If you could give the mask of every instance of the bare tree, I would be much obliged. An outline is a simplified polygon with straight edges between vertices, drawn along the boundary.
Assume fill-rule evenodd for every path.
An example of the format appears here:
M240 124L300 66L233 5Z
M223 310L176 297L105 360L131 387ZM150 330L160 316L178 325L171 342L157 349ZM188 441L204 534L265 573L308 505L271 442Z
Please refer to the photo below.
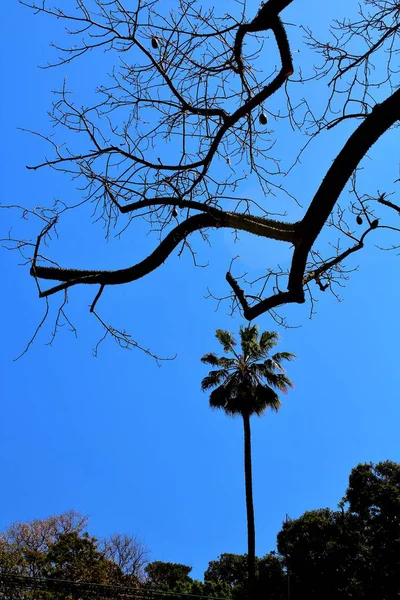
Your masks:
M124 534L113 534L110 536L100 541L100 548L105 557L119 567L123 573L129 576L134 576L140 580L144 578L144 568L148 561L149 555L149 551L141 541L136 536Z
M217 14L218 8L203 8L194 0L176 0L176 8L167 12L160 0L78 0L65 2L66 9L43 3L20 2L37 12L64 21L74 43L67 47L56 46L59 57L51 66L66 65L93 51L115 53L115 65L107 85L99 86L95 101L86 106L77 105L64 84L50 113L58 136L42 136L49 144L52 155L30 169L50 168L74 176L82 192L82 201L72 206L59 201L53 206L24 211L23 215L38 218L43 225L36 241L8 239L9 247L18 248L27 258L41 298L61 297L54 333L65 312L70 287L82 285L96 286L90 311L122 346L138 346L125 331L116 330L102 319L96 305L107 286L128 284L158 269L174 251L191 253L196 265L198 251L194 249L193 234L197 231L206 242L212 229L229 229L286 244L292 251L291 265L287 272L271 262L260 277L253 279L234 272L234 262L227 268L227 298L249 321L269 311L275 319L285 321L275 310L289 303L303 303L316 292L329 290L335 295L351 271L344 261L361 249L375 229L398 232L399 203L390 195L392 191L360 190L357 177L360 164L380 137L396 125L400 119L399 56L400 6L398 0L362 0L357 17L334 21L329 41L319 41L303 23L295 24L308 50L323 58L317 67L293 61L287 27L280 17L289 18L294 0L267 0L251 18L246 18L245 1L231 4L238 14ZM82 211L91 202L95 221L103 224L107 235L121 235L140 221L159 236L155 250L131 265L114 270L55 265L46 248L66 211ZM314 195L303 210L290 183L294 170L303 168L299 159L323 136L327 144L333 128L352 126L348 138L333 160ZM290 162L290 150L279 147L279 130L283 126L290 126L294 137L306 134L307 141ZM316 113L311 99L328 94L322 112ZM333 235L323 237L320 248L315 243L325 226ZM342 207L338 202L346 185L350 194ZM272 37L277 54L264 52ZM303 98L308 85L312 98ZM256 184L260 192L248 196ZM43 281L56 282L44 289Z

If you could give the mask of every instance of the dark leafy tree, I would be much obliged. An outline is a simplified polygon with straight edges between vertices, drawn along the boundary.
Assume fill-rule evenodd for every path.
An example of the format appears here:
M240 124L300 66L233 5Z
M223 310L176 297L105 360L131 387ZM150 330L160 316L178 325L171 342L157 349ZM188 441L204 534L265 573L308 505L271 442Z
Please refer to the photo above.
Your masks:
M202 586L202 595L209 597L222 598L232 598L231 591L229 586L226 582L222 581L213 581L205 580Z
M362 600L394 600L400 596L400 584L398 575L400 568L400 465L389 461L376 464L361 464L352 470L347 491L337 511L323 509L307 512L298 519L287 521L278 535L278 550L283 557L289 574L293 598L306 597L310 600L316 600L322 597L334 600L349 600L355 598Z
M211 583L228 586L228 591L225 596L239 600L247 596L248 584L248 566L247 555L240 555L228 553L224 553L216 560L210 561L207 569L204 575L205 585ZM286 589L286 579L282 563L282 559L273 552L263 557L255 559L256 580L254 596L257 598L268 598L268 600L286 600L285 595Z
M351 516L338 511L332 511L328 509L321 509L308 512L298 519L285 523L282 530L278 535L278 551L284 556L290 580L290 587L293 597L307 597L311 600L323 597L341 600L354 597L363 598L360 594L360 581L369 557L366 551L364 535L354 527Z
M291 22L295 0L268 0L246 18L245 1L233 4L228 15L223 2L206 9L193 0L176 0L173 4L152 0L60 0L60 5L24 0L23 4L66 25L72 44L60 42L54 65L67 65L92 52L104 51L116 61L108 83L98 86L95 101L75 101L65 85L59 92L51 112L57 136L40 134L50 144L46 160L29 168L35 170L47 167L73 177L82 195L81 202L72 204L65 198L52 206L37 207L37 199L22 212L40 223L38 236L26 239L8 237L5 244L24 253L42 299L60 298L54 332L67 318L66 305L70 288L83 285L95 287L90 311L121 346L139 346L126 332L106 323L98 311L99 299L106 288L139 280L160 267L175 250L191 252L195 262L198 252L192 244L195 231L207 241L214 230L225 229L283 243L293 254L288 271L271 262L252 282L244 278L240 284L232 263L227 269L228 297L249 321L268 311L277 320L276 308L289 303L304 303L312 294L330 290L334 295L349 275L345 260L362 249L377 230L398 233L400 205L386 181L384 190L364 190L359 181L359 168L366 156L374 159L374 144L400 120L399 70L397 65L400 13L397 0L362 0L357 16L349 2L347 15L337 18L326 41L318 39L307 27L307 14L296 24L305 34L304 40L294 39L307 50L292 57L291 41L296 35L295 27L288 30L280 17ZM127 265L104 271L98 252L81 260L94 266L58 265L46 247L56 229L66 239L62 224L72 210L81 224L92 214L92 203L95 222L104 224L106 236L130 232L139 222L159 236L158 245L146 255L126 256ZM300 159L314 144L314 152L326 152L327 170L315 192L302 201L304 211L297 207L295 171L302 168ZM330 155L330 136L334 128L345 127L348 137L336 156ZM277 68L264 50L269 35L276 47ZM293 142L282 147L278 142L289 129ZM319 236L323 228L331 226L333 235ZM319 64L307 63L311 50ZM399 246L390 239L386 247ZM345 188L351 193L341 200Z
M239 555L231 553L223 553L215 560L209 562L208 567L204 574L204 580L217 583L224 582L229 585L232 594L239 589L241 593L246 588L248 577L248 566L247 555ZM256 558L256 563L258 567L258 558Z
M109 566L108 561L98 549L96 539L90 536L86 532L81 536L74 532L60 534L55 542L50 546L45 558L46 570L46 574L49 578L73 581L79 581L101 583L108 583Z
M183 564L158 561L147 563L145 570L147 577L147 582L149 585L161 590L170 591L176 591L178 587L182 587L182 584L188 584L193 580L188 576L192 569L192 567Z
M281 558L272 552L259 560L258 576L256 590L256 597L260 599L267 598L270 600L287 600L287 579L283 567L283 562Z
M240 327L240 350L236 350L236 341L229 331L217 330L216 336L224 351L231 356L218 356L214 353L208 353L201 358L202 362L215 367L202 381L201 387L203 391L213 390L209 398L210 408L221 409L229 416L242 416L244 429L244 455L248 545L248 580L250 595L254 593L256 573L255 531L252 480L250 419L252 415L262 416L267 409L278 411L280 406L280 400L275 388L285 394L293 384L284 372L282 365L283 360L292 360L295 356L289 352L270 353L278 342L278 333L265 331L259 337L257 325Z
M202 582L191 578L189 574L193 568L183 564L158 561L154 561L146 566L145 570L147 575L147 579L144 584L145 589L157 591L167 592L172 595L176 594L176 598L180 598L179 594L191 594L197 596L203 596L221 598L230 598L230 586L224 581L208 581Z
M400 464L388 460L375 465L371 463L361 464L352 470L349 480L349 486L343 501L347 506L356 530L365 533L370 560L366 570L364 579L367 597L389 599L400 597L400 582L399 578L400 568Z
M377 464L369 463L361 464L351 471L349 482L349 486L344 497L343 501L347 503L351 512L357 514L363 519L367 520L376 519L383 522L387 521L388 523L396 521L400 514L400 464L390 461L385 461Z

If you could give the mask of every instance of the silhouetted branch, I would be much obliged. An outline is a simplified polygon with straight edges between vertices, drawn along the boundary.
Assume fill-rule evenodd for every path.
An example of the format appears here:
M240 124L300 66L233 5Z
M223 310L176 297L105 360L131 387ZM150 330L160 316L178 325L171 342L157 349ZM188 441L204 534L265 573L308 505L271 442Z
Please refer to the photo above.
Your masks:
M376 197L358 192L355 173L374 144L400 120L400 91L395 61L400 15L397 3L378 0L361 3L358 18L334 21L329 42L319 40L307 29L307 44L323 58L308 76L300 65L295 76L291 49L282 14L295 0L266 0L248 22L241 16L217 15L217 6L205 9L192 0L176 0L179 10L169 12L156 0L139 0L124 5L122 0L95 0L94 5L78 0L70 13L47 3L21 3L67 23L76 44L55 47L60 55L55 64L67 64L92 51L107 50L116 52L117 62L109 85L98 87L96 101L91 106L75 103L65 84L58 93L50 114L54 127L66 135L60 144L50 135L37 134L49 143L51 156L29 168L35 170L46 166L75 178L83 200L71 205L58 201L52 208L22 212L24 219L31 215L42 219L42 230L34 241L8 235L6 246L23 252L41 297L48 298L77 285L99 285L90 309L102 325L106 337L111 335L122 347L141 347L123 330L116 330L101 319L95 309L107 285L121 285L138 280L160 267L177 248L179 257L185 249L200 266L190 235L196 232L208 243L211 230L230 229L237 240L241 232L284 243L292 253L290 269L267 263L254 282L226 273L232 312L239 306L248 320L269 311L276 320L275 308L290 303L304 303L307 296L314 305L310 283L314 280L321 293L329 289L335 296L353 269L342 262L363 248L365 237L375 229L397 232L397 228L374 213L380 204L400 213L400 207L383 193ZM139 219L158 237L154 250L135 263L115 270L64 268L48 259L44 249L63 214L91 202L94 220L103 222L107 239L116 228L119 237ZM286 183L312 142L343 124L358 123L331 164L312 199L301 199L306 208L298 220L300 202ZM309 136L301 151L295 148L293 166L285 171L279 151L280 135L272 128L285 120L293 132ZM315 87L322 80L329 84L320 115L302 93L310 80ZM329 251L317 249L314 244L327 224L340 239L326 242ZM280 63L276 66L262 53L267 35L275 45ZM275 198L296 201L296 220L282 203L273 204ZM345 209L338 202L345 187L350 186L351 200ZM353 223L366 227L361 236L353 228ZM42 280L56 283L42 291ZM275 109L271 97L282 103L282 109ZM65 309L60 306L54 332ZM378 60L383 55L383 71Z

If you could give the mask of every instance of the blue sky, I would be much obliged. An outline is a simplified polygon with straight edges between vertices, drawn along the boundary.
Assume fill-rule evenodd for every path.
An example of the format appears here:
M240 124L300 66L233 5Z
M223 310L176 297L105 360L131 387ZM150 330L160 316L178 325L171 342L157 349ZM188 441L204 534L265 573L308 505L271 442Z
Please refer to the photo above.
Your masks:
M75 290L71 295L70 315L79 332L77 339L63 329L51 347L47 346L49 331L43 331L28 354L14 363L45 311L36 294L34 283L15 253L0 252L0 263L5 273L0 301L3 318L0 350L1 372L0 466L4 488L0 502L0 530L13 521L41 518L73 507L90 516L90 532L99 536L119 531L135 533L148 545L154 559L192 564L194 576L201 577L209 561L223 552L246 552L246 539L241 422L209 410L206 395L200 392L200 381L207 371L199 358L207 351L218 350L213 331L218 327L237 331L241 322L206 298L207 286L224 293L224 274L236 249L227 233L213 236L213 249L204 249L203 257L212 262L209 269L194 269L188 257L172 256L163 267L140 282L108 291L102 302L104 312L130 331L135 339L162 355L178 355L177 359L160 366L138 351L125 352L107 340L95 359L91 351L101 333L86 310L92 299L91 290ZM350 469L361 461L400 460L399 424L400 414L398 354L399 256L378 251L370 240L365 248L349 265L361 264L342 293L343 303L338 303L327 293L318 295L317 314L310 321L308 305L284 309L291 323L302 327L280 331L282 348L299 356L287 371L297 386L285 400L280 413L253 422L254 484L258 555L275 548L275 537L287 513L294 518L307 509L328 506L334 508L344 493ZM59 87L66 73L71 88L84 95L92 81L104 71L102 54L93 55L86 67L42 71L35 68L52 57L48 43L56 38L61 24L36 16L13 0L3 16L1 39L5 88L1 98L3 136L1 170L1 203L34 206L77 193L69 181L48 171L29 172L24 165L41 160L45 150L38 140L16 128L45 130L53 90ZM299 172L295 184L305 205L349 130L343 129L321 145ZM372 167L364 172L364 187L382 188L396 178L395 137L390 134L374 148ZM62 257L65 266L75 266L81 258L88 267L97 263L96 248L102 231L79 229ZM244 235L240 249L242 267L259 269L274 255L275 247L262 248ZM110 242L102 255L103 264L129 264L130 242ZM311 2L308 24L324 29L331 15L318 13L318 2ZM10 211L0 211L1 236L13 225L16 231L21 225ZM269 315L258 320L261 329L277 329ZM294 4L287 19L299 23L302 9ZM347 2L336 2L335 11L345 14ZM256 9L256 2L249 2L249 15Z

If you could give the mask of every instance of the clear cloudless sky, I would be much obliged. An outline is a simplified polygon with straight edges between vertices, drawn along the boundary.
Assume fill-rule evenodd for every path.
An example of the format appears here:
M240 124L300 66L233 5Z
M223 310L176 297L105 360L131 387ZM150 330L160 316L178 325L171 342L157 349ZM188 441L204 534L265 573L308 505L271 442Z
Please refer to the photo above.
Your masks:
M208 370L199 361L204 352L219 349L213 333L217 327L238 331L241 320L227 316L227 306L219 308L207 296L207 286L217 293L225 292L224 274L232 256L238 253L228 233L213 235L214 249L204 248L204 260L211 260L210 269L194 269L188 257L172 256L163 267L137 283L107 291L101 301L103 311L117 325L126 327L138 341L162 355L178 354L177 360L158 365L139 351L123 351L110 341L105 341L95 359L91 350L102 333L86 309L93 298L90 290L73 290L69 313L78 330L78 339L63 329L51 347L47 345L49 329L42 332L27 355L13 363L39 322L45 306L37 297L35 285L16 253L0 252L2 278L0 360L0 468L1 472L0 531L13 521L40 518L74 508L90 516L90 532L98 537L115 532L136 533L148 546L154 559L192 564L194 576L201 578L208 562L223 552L245 553L246 549L242 423L209 410L206 395L200 392L200 381ZM294 352L299 358L287 370L296 385L278 415L269 414L253 423L254 492L259 556L275 548L276 535L286 515L296 517L309 508L336 507L345 490L350 469L361 461L400 460L399 335L399 257L394 253L380 252L369 238L367 246L348 266L361 265L342 292L343 303L339 303L328 293L318 295L317 314L310 321L308 305L285 309L290 322L301 327L281 330L281 349ZM15 0L7 0L1 23L2 86L1 203L33 206L80 196L68 179L48 171L26 171L25 165L40 161L47 151L39 139L20 131L18 127L48 131L47 109L66 74L69 86L83 101L94 80L99 82L113 58L97 53L68 69L40 70L36 67L55 57L48 43L62 35L62 22L32 14ZM376 146L363 176L366 189L373 192L399 177L394 156L399 141L391 133ZM297 176L297 191L306 205L345 137L345 130L323 143ZM355 9L356 2L321 3L314 0L305 4L297 1L286 11L286 20L325 30L330 19ZM97 266L97 242L101 233L94 227L80 230L77 222L75 235L61 257L65 266ZM271 246L266 257L252 239L243 238L241 263L247 269L262 266L275 257ZM130 264L131 239L108 243L101 264L114 266ZM1 237L13 226L16 234L23 225L11 211L0 210ZM275 323L266 314L258 320L261 329L276 329ZM258 4L252 0L247 7L251 17ZM302 53L295 55L296 65L302 62ZM151 247L155 239L142 242Z

